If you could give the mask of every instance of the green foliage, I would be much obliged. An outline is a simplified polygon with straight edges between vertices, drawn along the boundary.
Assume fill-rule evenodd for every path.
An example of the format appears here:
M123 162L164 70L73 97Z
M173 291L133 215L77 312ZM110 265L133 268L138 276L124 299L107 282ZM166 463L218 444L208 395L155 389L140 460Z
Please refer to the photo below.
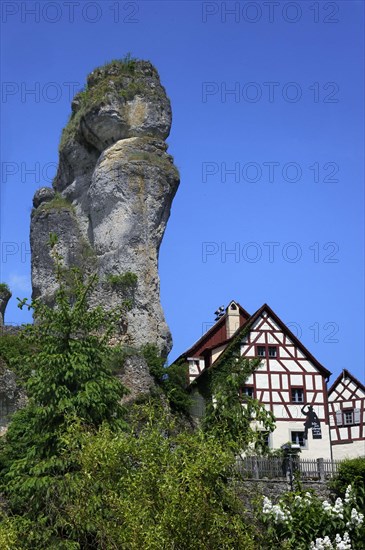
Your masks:
M52 249L57 265L57 278L59 285L56 295L56 307L52 309L36 299L29 306L26 300L20 301L20 307L27 306L34 310L35 324L24 329L22 336L34 352L21 358L25 369L31 375L25 384L28 400L26 407L13 415L7 434L1 458L1 483L5 494L14 510L31 514L40 513L48 504L51 479L62 480L72 466L61 459L62 437L69 424L77 420L96 428L105 422L115 429L121 426L124 410L120 404L120 399L127 392L118 379L113 376L107 364L111 349L108 343L118 321L124 313L123 309L106 313L99 307L89 309L88 298L97 281L95 275L85 284L78 270L72 270L74 293L70 294L63 278L64 271L56 252ZM32 499L32 510L28 512L28 503Z
M338 498L335 503L323 501L313 492L305 492L301 489L295 492L288 492L281 496L277 504L273 505L269 499L264 498L263 506L258 515L262 524L262 535L259 548L263 550L274 550L285 547L289 550L304 550L324 548L349 548L349 546L321 546L321 543L316 544L316 539L322 539L328 537L333 544L337 535L344 539L347 532L350 537L352 550L363 550L363 543L365 539L364 518L356 505L356 495L354 489L349 486L344 500Z
M156 345L148 344L142 347L141 352L145 359L152 375L165 394L173 410L187 414L189 413L191 400L186 388L187 384L187 366L181 363L175 363L167 367L165 366L166 360L160 356Z
M356 458L343 460L340 464L336 475L330 485L332 490L334 490L337 495L342 498L344 497L347 486L351 484L355 487L358 492L359 496L362 500L361 503L364 508L365 506L364 496L365 492L365 457L358 457Z
M0 293L10 292L10 288L9 287L6 283L0 283Z
M28 367L27 357L33 353L37 347L36 343L29 342L23 335L23 331L17 334L7 334L5 333L0 336L0 366L5 365L16 373L19 378L24 381L28 379L30 375L29 365Z
M206 396L208 403L203 421L204 429L213 433L217 438L221 438L238 452L249 447L250 443L261 447L265 432L272 432L275 427L274 418L271 412L266 410L264 406L257 400L248 396L240 396L240 391L248 378L260 365L260 359L250 360L240 356L240 345L243 335L239 334L231 343L212 368L205 372L208 380ZM252 427L253 421L257 427Z
M107 275L106 279L109 284L122 290L130 289L134 289L136 287L138 278L136 274L128 271L124 273L115 275L111 274Z
M25 549L71 548L88 549L155 550L176 548L182 550L233 550L238 549L254 550L254 543L241 501L237 497L230 479L234 476L234 455L215 440L198 431L194 434L177 431L172 418L161 408L135 406L132 416L135 421L130 430L113 432L105 425L94 432L77 423L73 423L64 434L62 460L75 465L75 469L66 475L63 483L51 483L47 522L38 521L36 529L16 519L12 525ZM140 417L148 420L141 427Z
M8 517L4 514L0 514L0 548L3 550L22 550L20 545L18 536L16 523L13 519Z

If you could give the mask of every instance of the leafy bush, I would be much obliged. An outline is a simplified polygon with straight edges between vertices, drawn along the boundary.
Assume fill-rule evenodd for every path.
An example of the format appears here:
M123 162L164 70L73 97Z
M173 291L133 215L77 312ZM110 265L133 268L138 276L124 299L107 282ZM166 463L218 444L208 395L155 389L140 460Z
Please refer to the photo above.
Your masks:
M337 496L344 498L345 493L348 485L352 485L356 489L358 497L358 504L365 507L365 457L359 457L357 458L343 460L340 464L336 475L330 484L331 489L335 492Z
M63 485L54 481L48 502L48 525L27 526L22 524L23 533L18 530L18 537L25 548L65 548L138 550L143 549L156 550L173 548L187 550L234 550L255 548L243 507L228 479L234 474L234 455L214 440L201 433L177 433L172 418L160 409L149 406L134 408L135 424L127 431L113 432L105 425L95 432L75 423L64 433L62 461L76 464L75 471L68 474ZM149 420L142 427L138 421L141 415ZM34 530L40 539L34 543ZM63 546L66 542L71 546Z

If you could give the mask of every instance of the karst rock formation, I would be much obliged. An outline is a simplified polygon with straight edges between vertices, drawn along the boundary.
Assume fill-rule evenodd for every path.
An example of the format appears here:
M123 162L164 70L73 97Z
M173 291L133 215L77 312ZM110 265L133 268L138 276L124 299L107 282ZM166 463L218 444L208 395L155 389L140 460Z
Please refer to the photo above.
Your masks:
M153 342L165 356L171 348L171 336L165 321L160 301L160 286L158 272L159 249L170 213L171 204L179 184L179 175L165 143L171 128L171 105L156 70L150 62L127 59L123 61L116 61L95 70L88 76L85 90L77 94L73 100L71 117L62 134L59 150L59 166L52 188L43 187L34 194L31 222L32 278L33 298L39 298L52 305L56 287L52 257L49 242L51 232L58 236L58 249L67 265L80 267L87 272L97 272L99 279L98 286L92 298L94 303L109 308L120 305L123 300L133 297L133 305L127 316L121 339L134 347Z

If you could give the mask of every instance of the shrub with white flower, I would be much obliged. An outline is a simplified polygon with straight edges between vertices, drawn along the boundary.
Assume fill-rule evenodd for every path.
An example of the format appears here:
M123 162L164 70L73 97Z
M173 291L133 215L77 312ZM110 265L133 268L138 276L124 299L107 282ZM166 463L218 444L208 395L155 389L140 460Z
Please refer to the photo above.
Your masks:
M284 523L290 521L291 521L292 517L288 509L285 505L273 505L271 501L265 496L263 506L263 514L265 514L272 517L275 522L280 522Z
M343 514L344 510L344 507L342 499L339 496L336 500L335 505L333 506L327 501L325 500L322 505L324 512L329 515L332 516L342 519L344 518Z
M350 504L350 503L354 502L355 498L354 492L351 485L347 485L349 486L347 487L344 500L346 504Z
M350 528L353 527L360 527L363 523L364 519L364 515L356 510L357 509L352 507L350 520L346 523L346 527Z
M299 491L297 493L289 492L281 496L278 503L274 504L266 496L263 501L262 516L266 529L265 549L272 550L283 547L298 550L364 550L364 514L360 512L356 504L356 495L354 490L350 485L343 500L339 496L333 504L327 500L323 501L314 493Z
M342 536L336 533L335 541L332 543L329 537L327 536L323 538L317 538L315 542L311 542L310 550L352 550L350 537L346 531L342 540Z

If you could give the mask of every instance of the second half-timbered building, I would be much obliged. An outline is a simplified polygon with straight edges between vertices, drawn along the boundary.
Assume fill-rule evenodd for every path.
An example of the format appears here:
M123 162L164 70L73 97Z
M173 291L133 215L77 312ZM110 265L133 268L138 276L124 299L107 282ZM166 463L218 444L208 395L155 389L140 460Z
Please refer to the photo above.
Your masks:
M348 370L344 369L331 386L328 393L329 407L330 432L334 459L340 459L348 457L365 456L365 386L351 374Z

